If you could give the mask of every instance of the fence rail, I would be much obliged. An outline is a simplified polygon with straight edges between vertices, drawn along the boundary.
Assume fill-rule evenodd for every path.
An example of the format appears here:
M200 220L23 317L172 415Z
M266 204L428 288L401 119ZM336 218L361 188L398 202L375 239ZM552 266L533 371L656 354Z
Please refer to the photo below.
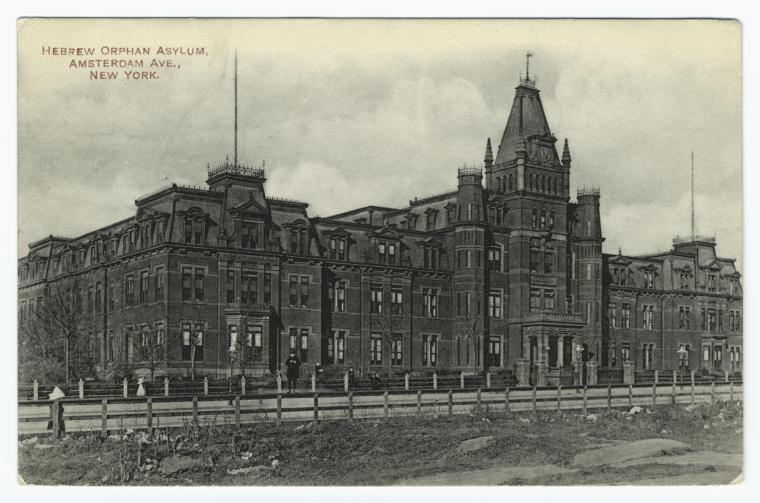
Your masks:
M103 435L129 428L151 430L158 427L178 427L190 424L228 423L237 425L269 422L325 420L367 418L429 414L434 416L489 412L524 412L581 410L584 415L590 410L638 406L650 407L667 404L714 403L718 400L742 401L743 383L730 381L706 384L665 383L657 385L540 387L526 388L499 388L375 391L327 391L316 393L267 393L245 396L237 394L209 396L169 396L114 398L64 398L53 402L41 401L19 401L19 434L40 434L50 431L56 436L63 431L101 431Z

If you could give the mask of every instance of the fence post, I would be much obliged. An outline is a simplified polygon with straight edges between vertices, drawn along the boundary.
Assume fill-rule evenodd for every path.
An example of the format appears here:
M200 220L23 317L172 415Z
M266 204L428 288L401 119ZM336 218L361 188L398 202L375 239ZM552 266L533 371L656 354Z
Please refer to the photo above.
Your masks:
M78 383L79 400L80 399L84 399L84 382L81 378Z
M562 388L561 384L558 384L557 389L557 411L558 415L561 415L561 407L562 397L561 392Z
M168 377L165 377L164 382L164 394L167 398L169 395L169 381Z
M50 410L52 417L51 416L52 424L52 434L53 438L60 438L60 431L61 427L60 423L61 413L61 409L62 405L60 399L58 399L52 402Z
M673 377L672 379L673 383L676 383L677 379L677 370L673 370Z
M319 421L319 414L318 395L319 394L315 393L313 399L313 408L314 424L317 425Z
M725 370L727 371L724 371L725 377L725 382L729 382L729 371Z
M353 404L353 394L350 390L348 393L348 418L351 423L353 420L354 415Z
M486 373L486 388L489 389L491 388L491 375L490 371Z
M193 423L196 427L198 424L198 401L197 396L193 396L192 405L192 413Z
M652 407L654 408L656 405L656 383L652 385Z
M672 404L676 404L676 383L675 378L672 384L672 388L671 392L672 396ZM675 377L675 370L674 372L674 379Z
M102 438L106 438L108 434L107 421L108 417L107 408L107 399L102 399L101 404L102 405L101 410L101 422Z
M282 414L282 395L278 393L276 397L276 426L279 427L281 426Z
M39 399L39 384L36 378L33 382L33 400L36 401Z
M405 382L404 387L405 385L405 389L407 392L410 388L409 383L409 374L407 373L405 373Z
M208 396L209 392L208 383L208 377L204 377L204 395L207 396Z
M311 377L311 388L312 392L316 392L316 373L313 373Z
M582 413L585 417L587 414L587 387L588 386L584 385L583 390L583 398Z
M695 403L695 371L691 370L691 405L693 406Z
M476 397L477 397L476 401L477 407L477 413L479 414L483 413L482 412L481 389L479 388L478 387Z
M234 404L235 410L235 422L236 428L240 429L241 423L241 419L240 414L241 416L240 401L240 395L236 395Z
M418 389L417 394L417 402L416 406L417 410L417 414L420 415L422 410L422 391Z
M633 405L632 400L633 396L632 389L632 385L629 384L628 389L628 403L629 407L632 407Z
M388 419L389 409L388 391L386 389L383 394L383 417Z
M437 374L435 371L432 376L433 382L433 389L436 390L438 389L437 384Z
M657 384L659 383L659 372L660 371L656 370L654 372L654 383Z
M532 410L535 415L537 411L537 404L536 389L536 385L534 385L532 389Z
M508 385L505 389L505 411L507 416L509 416L511 412L510 407L510 389Z
M124 377L123 384L123 397L126 398L128 397L128 380L125 378Z
M348 392L349 390L349 376L347 371L345 374L344 372L344 392Z
M735 419L734 418L734 388L733 381L729 383L730 399L730 406L731 420Z
M451 416L453 415L453 393L451 389L449 389L448 392L448 415Z
M462 372L460 372L460 388L463 389L465 388L465 380L464 373Z
M244 375L242 375L240 380L241 394L244 395L246 394L246 379Z
M146 415L146 424L148 431L149 436L152 436L153 432L152 419L152 398L148 396L146 403L147 408Z
M280 373L278 373L276 377L277 393L280 394L282 393L282 377Z
M714 379L711 383L711 392L710 390L711 396L711 408L712 408L714 408L715 404L715 383ZM712 409L711 409L711 413L712 413Z
M612 408L612 397L611 384L608 384L607 391L607 408L608 412L611 412Z

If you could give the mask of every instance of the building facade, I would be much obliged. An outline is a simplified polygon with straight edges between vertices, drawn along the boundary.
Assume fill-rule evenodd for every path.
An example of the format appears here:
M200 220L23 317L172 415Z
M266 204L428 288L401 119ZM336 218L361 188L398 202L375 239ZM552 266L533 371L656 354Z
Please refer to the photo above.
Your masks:
M711 372L741 370L741 280L732 260L716 256L714 238L677 239L669 253L634 257L604 254L599 189L580 189L573 202L570 192L571 155L567 139L559 152L534 81L521 78L495 158L488 139L483 166L458 168L456 188L440 195L412 200L403 208L368 206L324 218L308 217L308 203L267 197L264 170L227 161L208 171L206 188L169 186L136 200L135 216L76 238L49 237L30 244L28 255L19 260L19 322L22 327L44 310L51 311L63 292L70 296L78 331L87 337L95 371L102 374L119 365L143 368L149 358L159 374L225 376L242 372L265 375L278 370L289 352L296 351L308 373L318 363L327 369L388 374L457 371L512 370L520 363L551 382L571 381L574 362L596 361L601 367L620 368L626 359L642 370L686 368ZM685 362L675 353L681 346L687 351Z

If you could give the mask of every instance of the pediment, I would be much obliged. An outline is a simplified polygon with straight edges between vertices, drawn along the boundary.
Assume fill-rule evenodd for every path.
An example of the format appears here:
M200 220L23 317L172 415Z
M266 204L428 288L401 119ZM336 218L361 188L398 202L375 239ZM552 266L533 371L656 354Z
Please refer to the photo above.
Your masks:
M339 238L348 238L352 236L352 234L341 227L336 228L331 230L323 231L323 235L330 237Z
M287 223L282 225L283 228L300 230L309 229L310 225L306 220L300 218Z
M393 228L387 226L373 232L371 236L378 238L392 239L399 240L402 236Z
M617 256L610 258L608 262L611 264L626 266L631 265L632 261L621 255L617 255Z
M717 260L714 260L709 263L702 266L700 267L703 269L714 271L718 271L722 270L722 266L720 264Z
M264 216L268 215L268 210L258 203L253 199L250 199L231 208L230 208L229 212L232 214L242 214L254 216Z

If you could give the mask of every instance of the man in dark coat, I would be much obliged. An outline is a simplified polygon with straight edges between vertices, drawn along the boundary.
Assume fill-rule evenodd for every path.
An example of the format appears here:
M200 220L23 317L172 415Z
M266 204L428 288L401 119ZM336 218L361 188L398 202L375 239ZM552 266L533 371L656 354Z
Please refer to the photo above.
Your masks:
M291 352L285 362L287 381L288 379L288 390L290 394L296 386L296 382L298 378L301 363L300 361L294 352Z

